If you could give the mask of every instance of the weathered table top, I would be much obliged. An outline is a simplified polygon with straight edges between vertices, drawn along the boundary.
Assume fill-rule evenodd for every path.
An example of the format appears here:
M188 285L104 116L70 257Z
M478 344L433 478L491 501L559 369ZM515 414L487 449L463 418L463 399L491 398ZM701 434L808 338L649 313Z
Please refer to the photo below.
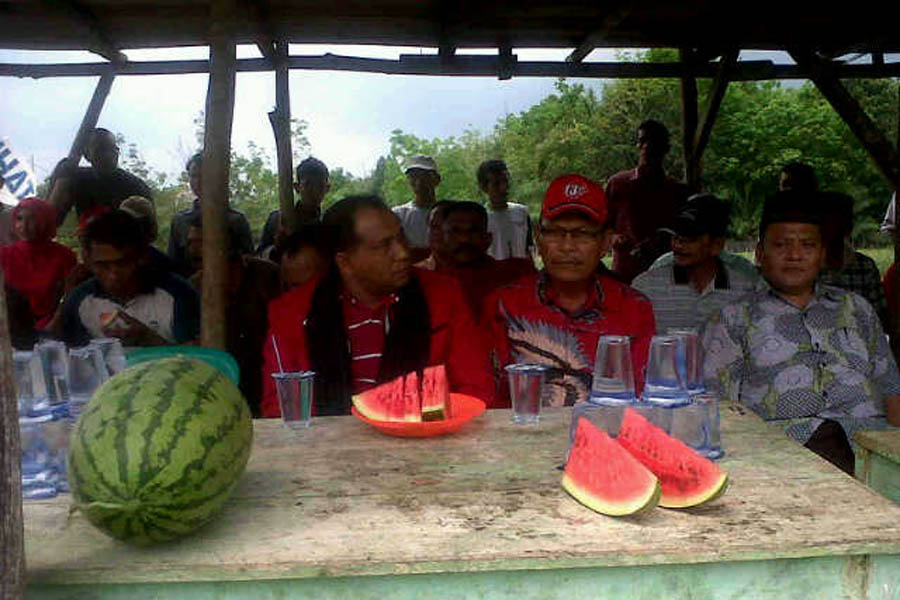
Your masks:
M389 438L351 417L320 418L304 432L286 431L277 420L256 422L254 450L246 473L223 515L201 533L180 541L147 549L134 548L103 536L79 515L68 515L69 496L25 504L27 574L33 583L89 583L215 581L377 574L429 573L690 563L871 554L900 554L900 509L736 406L723 408L723 441L729 454L721 461L733 480L726 496L707 506L681 511L657 509L638 517L616 519L596 514L571 499L560 487L560 465L566 448L569 409L549 409L539 429L511 425L508 411L490 411L453 436L425 440Z

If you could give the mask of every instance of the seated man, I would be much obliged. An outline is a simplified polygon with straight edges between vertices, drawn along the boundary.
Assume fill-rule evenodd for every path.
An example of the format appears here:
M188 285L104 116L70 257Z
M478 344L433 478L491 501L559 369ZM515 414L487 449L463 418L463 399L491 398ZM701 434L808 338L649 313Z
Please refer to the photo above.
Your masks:
M878 267L873 259L855 250L851 240L853 228L853 198L846 194L830 192L822 192L824 214L823 227L823 234L825 249L825 265L819 276L822 283L854 292L864 298L871 304L879 318L884 329L888 330L890 326L887 304Z
M608 276L598 274L597 269L610 244L605 194L600 184L574 173L557 178L550 185L544 197L536 239L545 270L497 291L491 299L486 311L498 367L524 362L545 364L550 368L547 379L549 392L545 399L555 405L571 405L589 398L597 343L601 335L632 335L631 346L633 364L639 392L650 340L655 331L652 305L642 294ZM505 390L505 373L498 376L498 386ZM500 394L508 404L507 393Z
M496 289L533 273L535 269L530 258L510 258L498 261L487 254L493 236L487 231L488 215L484 205L470 201L445 202L433 209L431 224L440 230L429 236L432 255L429 261L435 271L455 277L460 282L462 291L476 319L480 319L485 299Z
M241 254L240 242L234 230L228 230L227 251L228 261L226 287L226 349L234 358L239 366L241 375L239 388L247 401L253 416L259 417L262 392L261 374L262 368L262 349L266 338L267 328L266 312L269 302L282 293L278 265L266 260ZM202 218L196 214L190 225L188 235L188 251L192 265L198 270L191 278L191 283L199 293L202 287Z
M129 214L116 210L98 217L87 225L83 243L94 277L75 288L67 297L63 306L63 340L71 346L82 345L97 337L117 337L126 346L149 346L187 343L199 336L200 308L197 294L184 279L169 273L142 267L144 246L140 225Z
M671 328L699 328L722 308L753 289L757 275L748 276L718 258L723 249L729 220L729 208L726 203L712 195L694 195L676 216L671 230L674 265L652 268L638 276L633 283L633 287L648 296L653 305L657 329L665 333Z
M852 475L855 460L849 441L857 429L884 428L886 422L900 426L900 375L872 305L853 293L816 282L824 252L821 233L820 199L813 192L780 192L764 206L756 254L763 273L754 292L724 309L708 323L701 337L705 353L704 378L709 389L719 392L721 398L742 402L768 421L779 423L790 436Z
M92 166L87 168L77 167L77 160L73 163L65 159L59 163L54 171L53 182L48 200L57 210L56 216L58 225L62 223L73 205L79 218L93 209L100 207L117 208L121 202L130 196L136 195L152 199L152 191L146 183L134 175L118 167L119 150L115 136L109 130L102 128L95 128L91 134L84 152L84 156Z
M279 258L281 273L282 286L285 291L306 283L327 270L330 255L327 230L321 223L309 223L300 226L298 230L285 239Z
M281 414L271 375L280 369L274 350L279 349L281 367L291 371L311 369L316 372L314 412L319 415L349 414L353 394L412 371L436 364L446 365L451 390L483 398L491 407L493 387L487 353L455 280L412 267L412 257L399 220L379 198L372 196L352 196L339 201L326 212L322 221L336 230L335 256L328 274L294 289L273 301L269 307L269 333L264 349L262 414L273 418Z

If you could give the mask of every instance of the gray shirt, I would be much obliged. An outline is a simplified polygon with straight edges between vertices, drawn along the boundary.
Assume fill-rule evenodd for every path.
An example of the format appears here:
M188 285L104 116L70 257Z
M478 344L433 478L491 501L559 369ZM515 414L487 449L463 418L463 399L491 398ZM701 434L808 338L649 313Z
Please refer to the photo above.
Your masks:
M641 274L632 282L632 286L643 293L651 300L658 331L664 333L671 328L700 328L723 307L737 300L747 293L752 291L757 280L756 274L749 275L746 271L734 268L723 261L717 259L717 274L704 290L698 292L688 281L684 269L675 265L655 267Z
M407 203L393 208L393 212L397 215L400 220L410 247L415 248L425 248L429 247L428 240L429 225L428 218L431 207L425 208L416 205L413 200Z

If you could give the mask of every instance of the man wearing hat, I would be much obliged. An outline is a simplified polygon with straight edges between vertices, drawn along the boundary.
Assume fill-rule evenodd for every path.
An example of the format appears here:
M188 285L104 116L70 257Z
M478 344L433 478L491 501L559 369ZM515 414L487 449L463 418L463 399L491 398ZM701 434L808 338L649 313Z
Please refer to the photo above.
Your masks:
M634 280L633 287L648 296L652 303L658 331L665 332L672 328L699 328L724 306L735 301L754 287L757 276L732 267L718 257L724 248L729 218L729 206L712 194L693 195L676 216L672 227L665 230L672 235L673 264L649 269Z
M549 367L545 400L555 405L569 405L587 400L591 387L593 366L598 339L602 335L630 335L634 373L640 380L646 360L650 338L655 332L652 304L642 294L606 275L596 273L610 243L606 199L601 185L580 175L570 174L555 179L548 188L543 202L536 242L545 267L542 271L499 290L491 297L486 311L497 367L524 362L545 364ZM505 375L499 370L497 381L501 398L505 393Z
M705 354L704 375L707 386L724 398L743 403L765 419L783 427L789 436L852 475L855 459L849 442L858 429L883 429L887 424L900 425L900 375L875 311L861 296L816 281L825 252L821 231L821 198L816 192L777 192L764 207L756 256L762 276L753 292L725 308L708 322L701 337Z
M429 227L429 213L435 202L435 189L441 180L436 163L432 157L423 155L418 155L410 158L403 168L414 195L413 200L407 203L393 208L394 213L399 217L411 251L413 263L426 259L430 253L428 241Z

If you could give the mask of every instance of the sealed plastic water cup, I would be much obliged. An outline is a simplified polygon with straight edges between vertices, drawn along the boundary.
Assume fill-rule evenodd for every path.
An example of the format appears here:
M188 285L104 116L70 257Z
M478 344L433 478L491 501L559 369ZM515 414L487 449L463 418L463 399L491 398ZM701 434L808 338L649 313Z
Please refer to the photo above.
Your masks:
M26 351L13 351L13 365L14 383L17 395L17 403L20 416L31 416L47 408L46 401L41 402L42 391L43 386L36 380L39 376L39 372L34 369L34 356L32 352Z
M546 365L522 363L507 366L506 370L508 375L511 401L513 411L512 419L515 424L539 424L543 392L547 369Z
M311 423L311 415L314 398L314 381L315 373L311 371L300 371L296 372L281 372L272 374L275 383L284 425L292 429L301 429L308 428Z
M22 493L24 499L42 499L55 497L58 493L57 484L57 474L54 464L53 450L48 440L48 425L52 423L53 417L49 412L40 416L32 417L25 416L19 418L19 424L21 451L21 473Z
M105 360L99 347L90 345L85 347L72 349L69 353L68 385L70 400L69 412L73 418L77 418L83 408L89 401L97 388L108 379L107 369Z
M705 392L692 397L690 404L672 409L672 426L671 435L679 439L702 455L712 459L719 458L724 455L721 444L719 402L715 394Z
M689 398L685 385L685 360L682 340L676 336L653 336L650 344L643 395L643 400L649 403L670 406L676 406L688 404Z
M50 404L54 405L66 403L69 399L68 392L68 358L65 343L58 341L44 341L35 345L34 350L40 362L46 395Z
M118 338L96 338L91 340L89 346L95 347L99 349L103 356L109 377L127 368L127 362L121 342Z

